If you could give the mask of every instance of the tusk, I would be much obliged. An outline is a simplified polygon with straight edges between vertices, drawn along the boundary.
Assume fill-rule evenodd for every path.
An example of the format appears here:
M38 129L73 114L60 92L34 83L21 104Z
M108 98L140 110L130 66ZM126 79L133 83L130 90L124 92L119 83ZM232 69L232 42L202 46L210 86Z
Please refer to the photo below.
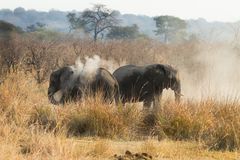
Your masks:
M53 98L56 102L60 102L63 96L63 94L62 90L59 90L53 94Z
M185 96L183 94L179 93L174 93L179 96Z

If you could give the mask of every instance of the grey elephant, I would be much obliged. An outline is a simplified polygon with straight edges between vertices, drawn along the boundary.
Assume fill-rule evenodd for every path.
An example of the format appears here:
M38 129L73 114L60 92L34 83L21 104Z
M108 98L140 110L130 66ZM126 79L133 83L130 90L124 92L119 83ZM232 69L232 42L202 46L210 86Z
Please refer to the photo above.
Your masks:
M105 101L111 101L111 103L114 99L117 103L119 99L119 88L117 80L115 78L110 72L103 68L99 68L97 69L95 74L93 75L92 76L91 80L86 79L77 69L71 66L67 66L59 69L50 74L50 78L48 92L48 97L51 103L56 104L63 104L67 101L76 101L81 99L85 95L91 94L95 95L98 91L102 91L102 95Z
M181 91L181 85L180 80L178 77L178 71L172 67L168 65L158 64L151 64L153 65L139 66L133 65L129 65L123 66L114 71L113 75L117 80L119 85L120 91L121 100L123 104L127 102L135 101L136 102L143 102L144 108L148 110L153 102L153 109L158 112L159 108L159 103L163 90L163 89L167 89L171 88L174 92L176 101L180 101L180 97L182 96Z

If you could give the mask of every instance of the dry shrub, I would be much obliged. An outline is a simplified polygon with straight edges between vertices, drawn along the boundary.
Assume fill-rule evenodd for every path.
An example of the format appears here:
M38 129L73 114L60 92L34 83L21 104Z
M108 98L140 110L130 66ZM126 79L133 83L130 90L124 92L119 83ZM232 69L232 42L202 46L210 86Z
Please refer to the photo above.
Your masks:
M21 123L24 118L20 115L24 112L30 111L26 104L29 102L28 97L30 100L31 95L34 91L35 86L35 82L31 80L31 76L27 75L26 76L23 72L19 71L20 72L10 72L2 85L0 85L0 114L8 118L6 119L10 122L14 121L16 123Z
M114 106L108 104L104 104L103 101L100 101L95 99L91 99L91 101L86 101L83 106L83 104L77 108L73 109L71 114L68 115L67 118L66 126L68 130L68 134L71 135L82 135L106 137L114 138L115 137L122 138L126 138L129 132L129 126L128 121L129 117L125 116L124 115L122 110L122 112L118 112L117 108ZM132 115L127 115L130 116Z
M57 124L55 115L51 108L48 106L40 106L40 107L33 109L32 114L31 112L30 118L28 124L31 125L29 126L34 125L43 129L47 131L51 131L51 130L55 129Z
M139 110L139 106L138 105L133 103L134 104L127 104L124 106L121 105L117 106L117 110L118 114L121 118L123 122L129 130L130 132L135 129L136 128L136 124L137 124L141 116L141 110ZM132 133L128 133L130 134Z
M4 76L4 73L9 73L12 69L13 71L17 70L18 67L19 69L19 64L20 64L24 55L24 50L23 39L20 35L16 33L12 33L8 38L1 38L0 41L0 69L1 67L0 74L2 76Z
M240 112L240 107L239 102L230 102L232 101L220 102L210 99L199 102L192 101L190 102L184 102L177 104L173 102L167 101L162 105L162 112L156 115L151 113L146 114L142 114L138 120L139 120L137 131L143 135L149 135L153 136L157 135L160 140L167 137L174 140L192 140L201 142L205 144L209 149L220 150L235 150L240 148L239 144L240 140L239 136L240 134L240 120L239 116Z
M35 79L38 83L43 83L47 81L51 72L52 71L60 67L73 64L79 55L83 59L88 56L98 55L109 64L105 65L109 70L113 71L122 64L131 64L142 65L156 63L167 63L178 67L179 68L187 68L188 72L193 74L201 68L203 68L203 65L195 60L196 56L200 51L200 42L190 41L180 44L171 44L167 45L158 41L143 38L132 40L120 40L102 41L94 42L89 39L75 39L77 38L62 35L58 36L51 35L44 37L34 33L28 33L12 37L8 46L0 40L0 66L2 66L2 75L4 75L11 67L21 69L26 72L30 72L34 75ZM5 62L8 62L7 67L6 66ZM12 46L9 50L9 45Z
M159 134L159 130L157 129L158 117L153 113L144 113L142 112L139 116L138 120L136 124L137 124L135 128L135 129L137 133L140 137L143 136L153 136L157 135L160 136Z
M200 102L186 102L179 104L172 103L168 103L163 105L163 112L159 115L157 129L163 130L163 131L169 138L177 140L194 140L201 141L207 145L209 149L224 150L230 150L239 149L239 145L240 137L239 139L240 131L240 120L239 116L240 110L239 102L219 102L211 100L207 100Z
M234 102L230 103L224 104L219 104L213 113L214 120L213 122L214 124L212 129L210 130L209 137L205 139L206 142L209 147L210 145L210 149L223 150L235 150L240 148L240 120L239 116L240 112L240 106L238 101L238 103Z
M143 39L138 39L129 41L123 40L100 41L99 41L95 43L90 40L76 40L72 42L71 41L73 40L70 40L68 45L73 46L73 49L74 53L82 58L86 56L92 56L96 54L107 60L115 60L119 65L123 62L129 63L131 64L135 64L158 63L163 61L161 54L163 50L162 44L156 45L158 44L153 41L155 40Z
M194 121L193 115L194 117L194 112L191 112L195 109L193 108L190 109L191 105L190 104L184 105L183 104L167 103L169 105L163 105L163 111L159 116L159 122L160 128L163 128L164 133L172 139L179 140L190 139L194 139L195 137L193 136L197 136L197 135L193 133L197 130L199 125L202 125L197 123L199 121Z

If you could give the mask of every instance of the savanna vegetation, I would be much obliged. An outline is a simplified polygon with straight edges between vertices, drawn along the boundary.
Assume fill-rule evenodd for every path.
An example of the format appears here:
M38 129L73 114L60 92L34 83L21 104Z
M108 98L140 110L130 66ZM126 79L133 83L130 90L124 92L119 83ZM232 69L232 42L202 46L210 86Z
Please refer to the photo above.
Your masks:
M44 25L39 24L28 28L27 33L6 23L12 29L8 32L1 30L0 48L0 157L4 159L114 159L114 154L122 154L127 150L134 152L146 152L152 155L153 159L239 159L240 139L240 103L237 94L230 98L226 90L226 97L222 96L217 88L213 88L214 96L212 96L212 87L204 84L206 80L212 82L221 88L222 86L238 88L237 82L239 77L237 73L238 69L233 72L229 71L237 65L240 52L238 43L228 43L206 42L196 37L192 37L178 41L179 37L170 43L173 37L170 33L164 36L167 43L150 39L138 32L137 25L124 28L113 26L108 32L109 39L99 39L101 27L94 30L94 25L87 23L80 23L80 25L91 28L89 35L82 38L82 34L65 34L46 29ZM183 96L181 103L175 103L171 96L164 96L161 105L161 111L157 116L150 113L145 113L141 111L142 104L128 104L124 106L104 103L99 95L97 98L87 97L84 101L57 106L52 105L47 99L47 92L49 76L52 71L60 67L73 64L78 57L82 57L99 55L102 61L101 65L112 72L121 65L128 64L135 64L139 65L155 63L166 63L178 68L182 81ZM183 35L184 22L181 21L179 34ZM78 22L75 15L70 15L74 23ZM127 37L129 32L135 35L131 38ZM163 34L159 27L157 34ZM89 10L85 16L92 15ZM201 93L202 97L194 96ZM156 18L157 22L163 19ZM226 68L225 65L234 65ZM215 60L221 65L216 65ZM115 39L112 35L117 35ZM136 32L130 31L136 29ZM212 69L209 63L213 65Z

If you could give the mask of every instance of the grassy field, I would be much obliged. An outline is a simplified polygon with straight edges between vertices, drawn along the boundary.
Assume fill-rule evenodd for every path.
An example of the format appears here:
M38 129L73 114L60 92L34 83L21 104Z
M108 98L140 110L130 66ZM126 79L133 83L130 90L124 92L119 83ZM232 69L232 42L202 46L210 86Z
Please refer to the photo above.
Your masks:
M151 155L153 159L166 160L172 160L170 159L179 160L217 160L235 160L239 159L239 154L236 152L230 152L226 151L224 152L210 151L206 150L203 146L199 144L194 142L178 141L164 140L160 142L156 140L136 141L128 141L114 140L95 138L68 138L50 135L51 134L39 134L34 136L32 140L33 145L30 153L26 154L19 153L20 147L10 146L15 144L1 145L1 158L6 159L69 159L81 159L92 160L115 159L114 156L115 154L122 155L128 150L134 153L139 153L146 152Z
M7 75L4 83L0 85L0 159L114 159L114 154L122 155L128 150L134 153L148 153L155 159L227 159L240 159L240 155L239 151L240 145L240 102L236 100L232 101L225 100L219 101L209 98L204 100L196 101L184 99L180 104L177 104L171 99L164 98L161 107L161 113L155 117L149 113L142 113L140 104L129 104L125 106L117 106L110 104L103 103L100 98L92 98L90 97L83 102L66 104L65 106L55 106L49 103L47 97L47 82L42 84L37 84L32 75L18 71Z

